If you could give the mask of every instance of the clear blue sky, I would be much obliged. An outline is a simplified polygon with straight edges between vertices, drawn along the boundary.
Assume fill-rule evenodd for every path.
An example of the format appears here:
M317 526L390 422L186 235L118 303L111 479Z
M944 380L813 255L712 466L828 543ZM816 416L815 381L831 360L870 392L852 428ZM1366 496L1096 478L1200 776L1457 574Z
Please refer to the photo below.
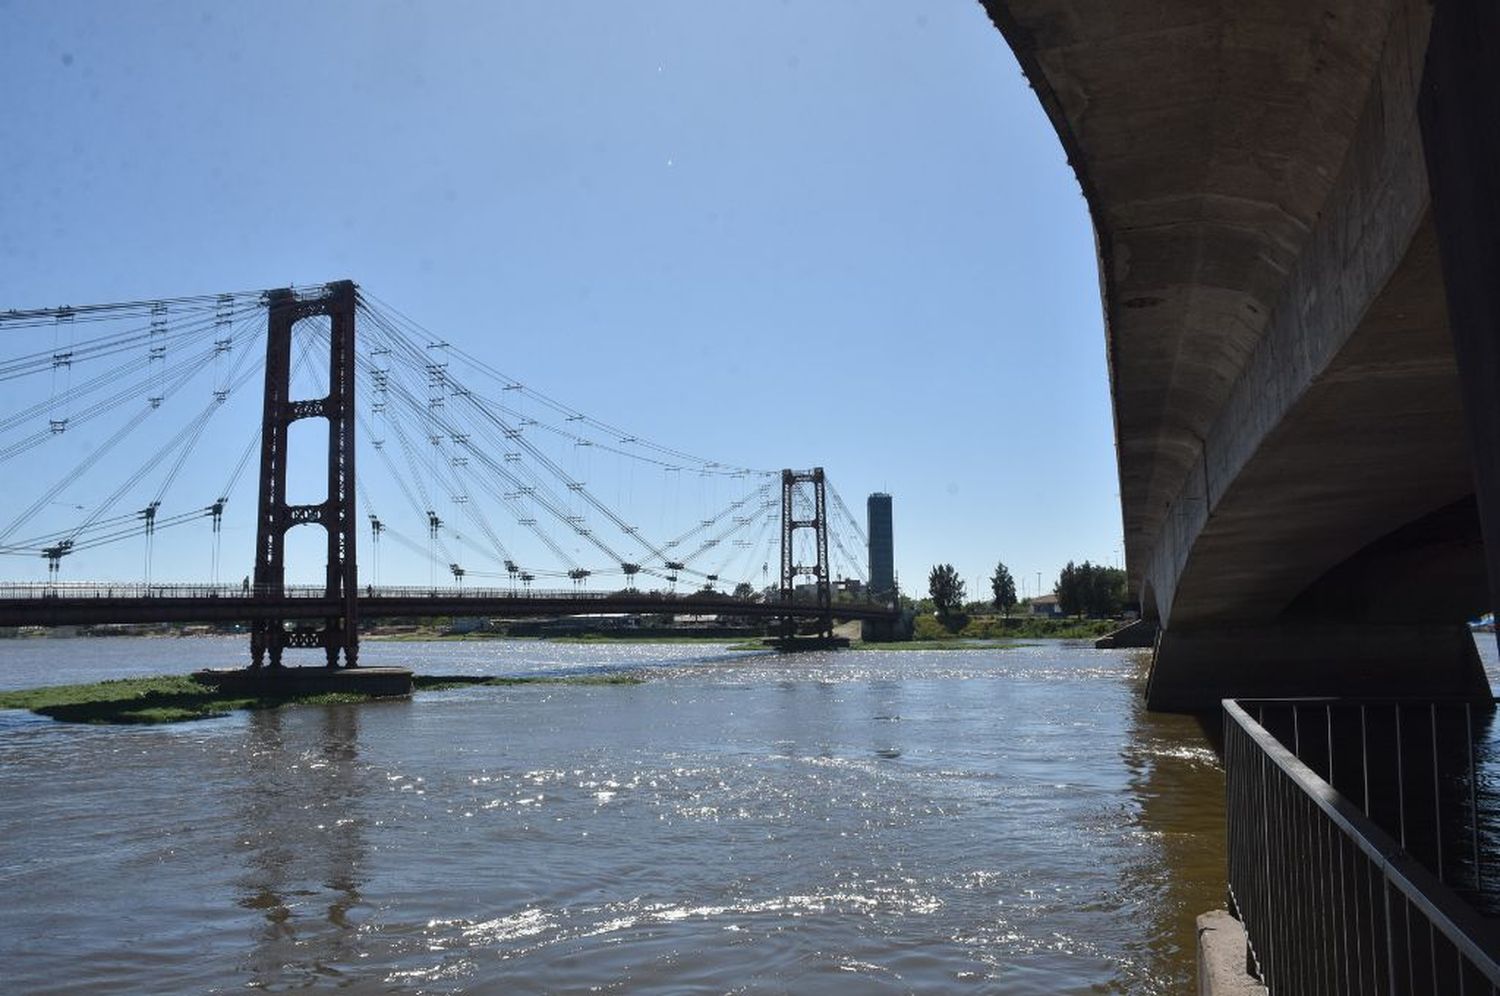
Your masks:
M822 464L860 517L868 491L894 494L898 570L905 590L923 593L929 566L950 560L973 588L1002 558L1031 591L1069 559L1117 560L1120 523L1097 274L1086 207L1059 145L1004 42L972 0L932 2L352 2L233 3L0 1L0 307L33 307L320 282L345 277L551 396L662 443L754 468ZM156 574L195 577L205 572L183 564Z

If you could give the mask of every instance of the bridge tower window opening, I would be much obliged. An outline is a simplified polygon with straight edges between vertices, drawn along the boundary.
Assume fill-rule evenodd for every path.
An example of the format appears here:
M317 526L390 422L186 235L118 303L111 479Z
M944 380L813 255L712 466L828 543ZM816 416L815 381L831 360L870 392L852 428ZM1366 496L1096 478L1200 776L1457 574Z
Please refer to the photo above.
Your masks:
M288 430L288 451L291 456L288 462L286 492L287 500L297 504L320 504L327 500L326 481L327 440L326 427L319 418L303 418L292 424ZM291 564L291 570L299 570L299 565Z

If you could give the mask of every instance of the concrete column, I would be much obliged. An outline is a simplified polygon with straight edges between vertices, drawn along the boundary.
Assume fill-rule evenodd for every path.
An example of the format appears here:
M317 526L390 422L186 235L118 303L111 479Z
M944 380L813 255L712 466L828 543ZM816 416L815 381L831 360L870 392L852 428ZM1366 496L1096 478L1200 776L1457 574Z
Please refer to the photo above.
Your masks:
M1438 0L1435 7L1418 108L1451 329L1460 376L1489 578L1491 609L1500 606L1500 123L1500 4L1492 0Z

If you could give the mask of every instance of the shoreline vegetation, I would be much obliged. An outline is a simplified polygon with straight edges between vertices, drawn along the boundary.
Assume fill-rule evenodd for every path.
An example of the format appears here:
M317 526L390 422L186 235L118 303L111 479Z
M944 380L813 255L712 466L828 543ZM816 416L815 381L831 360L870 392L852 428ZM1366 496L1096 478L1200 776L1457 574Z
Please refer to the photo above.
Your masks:
M1114 619L1016 616L1012 617L955 615L946 620L933 616L919 616L914 621L913 646L931 641L948 642L956 640L1058 639L1093 639L1110 633L1127 624L1123 620Z

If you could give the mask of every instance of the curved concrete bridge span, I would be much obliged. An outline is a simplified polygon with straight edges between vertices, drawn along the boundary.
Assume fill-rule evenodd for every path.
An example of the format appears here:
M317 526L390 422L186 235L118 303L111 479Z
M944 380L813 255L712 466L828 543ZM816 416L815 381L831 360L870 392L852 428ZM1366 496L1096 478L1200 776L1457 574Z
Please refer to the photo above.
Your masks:
M1057 131L1088 200L1097 234L1129 572L1144 615L1161 623L1149 695L1156 708L1193 708L1231 694L1489 694L1465 621L1494 606L1490 580L1500 573L1500 138L1500 6L1489 0L1243 0L984 0L987 11L1017 56Z

